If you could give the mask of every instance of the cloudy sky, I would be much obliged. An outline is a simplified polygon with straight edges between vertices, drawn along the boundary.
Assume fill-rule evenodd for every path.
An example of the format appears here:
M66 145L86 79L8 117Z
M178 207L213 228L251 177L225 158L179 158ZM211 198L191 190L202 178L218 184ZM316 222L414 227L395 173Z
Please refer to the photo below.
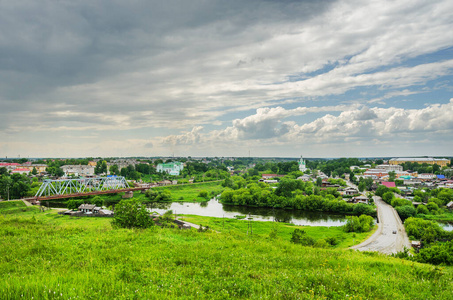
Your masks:
M0 157L169 156L235 156L324 157L453 155L453 1L415 0L383 1L313 1L197 0L135 1L89 0L84 1L25 0L21 1L0 1Z

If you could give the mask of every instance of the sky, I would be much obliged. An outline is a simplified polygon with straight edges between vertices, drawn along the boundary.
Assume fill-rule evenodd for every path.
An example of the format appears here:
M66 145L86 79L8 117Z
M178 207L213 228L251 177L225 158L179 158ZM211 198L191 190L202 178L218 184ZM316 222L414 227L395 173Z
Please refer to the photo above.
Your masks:
M453 1L416 0L382 1L308 1L206 0L128 1L94 0L66 1L42 0L0 1L0 157L116 157L137 156L300 157L445 156L453 156Z

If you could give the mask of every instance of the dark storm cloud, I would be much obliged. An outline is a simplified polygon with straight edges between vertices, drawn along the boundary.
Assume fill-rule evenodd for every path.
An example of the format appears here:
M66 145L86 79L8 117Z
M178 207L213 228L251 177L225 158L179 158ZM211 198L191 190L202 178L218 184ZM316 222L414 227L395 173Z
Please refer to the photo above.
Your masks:
M216 72L196 63L205 54L220 46L231 47L270 35L266 27L273 23L290 23L315 16L324 10L329 1L229 1L120 1L2 1L0 5L0 104L3 108L0 117L5 121L13 117L9 112L29 110L35 115L50 111L60 111L63 105L78 113L88 112L119 113L126 115L145 110L156 112L161 117L173 109L182 117L187 116L187 110L199 103L211 100L191 94L167 95L176 76L174 70L165 73L167 65L174 69L176 64L180 65L179 75L184 76L202 72ZM140 99L140 93L133 95L128 89L135 85L137 91L166 89L152 98ZM260 35L249 36L247 32L257 26L264 26ZM134 72L149 73L149 77L134 78ZM59 121L58 117L46 116L46 122ZM102 83L100 87L103 91L96 90L97 83ZM113 96L105 95L107 89Z

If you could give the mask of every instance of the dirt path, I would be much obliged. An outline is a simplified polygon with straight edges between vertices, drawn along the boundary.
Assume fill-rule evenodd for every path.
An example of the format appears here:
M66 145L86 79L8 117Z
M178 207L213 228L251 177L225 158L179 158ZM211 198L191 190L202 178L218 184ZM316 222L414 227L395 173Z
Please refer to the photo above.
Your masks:
M386 203L379 197L375 196L374 200L377 207L379 224L378 222L379 228L370 238L358 245L352 247L349 249L355 249L361 251L376 251L388 254L395 253L403 251L404 247L409 249L411 246L403 225L395 209Z

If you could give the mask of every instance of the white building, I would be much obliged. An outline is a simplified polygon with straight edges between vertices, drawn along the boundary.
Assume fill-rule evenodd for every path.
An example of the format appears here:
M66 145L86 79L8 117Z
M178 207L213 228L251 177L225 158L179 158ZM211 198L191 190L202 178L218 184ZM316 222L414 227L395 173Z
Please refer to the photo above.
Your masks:
M305 160L302 157L302 155L299 162L299 169L301 172L305 172L307 169Z
M85 176L94 175L94 173L95 167L90 165L65 165L61 167L61 168L65 174L66 175Z
M156 169L158 173L159 172L164 172L169 174L170 175L178 176L183 169L184 168L183 163L179 162L172 162L168 163L158 164Z
M383 164L376 166L376 169L383 169L389 171L398 171L402 172L403 171L403 167L400 165L392 165L386 164Z

